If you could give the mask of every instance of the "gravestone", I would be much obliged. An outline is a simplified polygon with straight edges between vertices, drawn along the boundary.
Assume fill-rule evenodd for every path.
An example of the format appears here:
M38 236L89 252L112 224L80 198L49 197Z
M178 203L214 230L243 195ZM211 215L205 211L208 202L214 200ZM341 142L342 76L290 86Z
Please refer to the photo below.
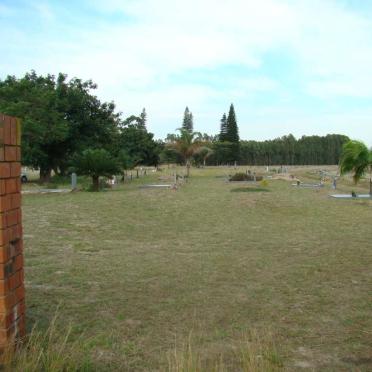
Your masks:
M71 176L71 186L72 190L76 190L77 186L77 177L76 173L72 173Z
M21 183L20 179L21 171L21 124L19 119L1 114L0 115L0 350L14 342L17 342L25 333L25 300L23 258L22 224L21 205Z

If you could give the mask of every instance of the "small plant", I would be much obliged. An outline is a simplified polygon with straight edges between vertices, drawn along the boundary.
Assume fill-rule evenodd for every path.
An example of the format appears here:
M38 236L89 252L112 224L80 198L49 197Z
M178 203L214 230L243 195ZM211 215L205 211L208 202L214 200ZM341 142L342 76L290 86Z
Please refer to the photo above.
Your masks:
M260 182L260 186L263 187L268 187L269 184L267 180L263 180Z
M357 196L354 190L351 191L351 196L353 197L357 197Z

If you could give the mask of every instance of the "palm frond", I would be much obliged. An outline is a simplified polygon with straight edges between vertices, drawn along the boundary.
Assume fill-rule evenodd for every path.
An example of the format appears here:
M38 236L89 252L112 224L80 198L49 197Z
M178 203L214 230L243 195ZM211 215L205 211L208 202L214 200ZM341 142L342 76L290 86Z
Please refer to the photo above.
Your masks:
M353 140L346 143L343 147L343 151L341 156L340 165L340 172L342 175L353 171L353 179L356 184L360 179L368 170L371 166L372 153L362 142Z

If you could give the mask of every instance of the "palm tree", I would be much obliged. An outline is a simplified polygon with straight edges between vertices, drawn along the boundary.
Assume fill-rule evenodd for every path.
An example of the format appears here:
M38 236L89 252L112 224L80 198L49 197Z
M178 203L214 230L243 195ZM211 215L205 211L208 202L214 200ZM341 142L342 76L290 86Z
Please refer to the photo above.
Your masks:
M182 156L186 165L187 171L187 177L189 177L191 163L191 159L196 152L201 146L201 134L198 132L190 132L183 128L179 128L176 130L180 131L180 135L175 138L176 139L168 145L172 148Z
M206 162L209 157L213 154L214 154L214 151L210 148L204 145L205 146L200 147L196 152L202 157L203 161L203 165L204 167L206 166Z
M370 196L372 196L372 150L369 150L365 144L359 141L352 140L344 144L340 162L340 171L341 175L349 172L353 172L353 179L356 184L368 170L370 174Z

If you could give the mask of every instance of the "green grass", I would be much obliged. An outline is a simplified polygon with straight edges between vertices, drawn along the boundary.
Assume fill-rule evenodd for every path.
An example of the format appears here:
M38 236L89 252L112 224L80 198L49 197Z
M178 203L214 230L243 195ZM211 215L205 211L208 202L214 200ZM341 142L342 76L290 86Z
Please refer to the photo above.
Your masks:
M293 188L290 181L269 180L268 192L232 192L237 186L215 176L227 175L229 168L192 169L191 179L178 190L139 189L140 183L154 183L158 176L173 172L165 168L163 172L139 179L110 191L98 193L84 192L56 195L24 195L23 202L28 327L42 331L47 329L58 307L61 333L71 324L70 342L84 334L85 348L96 370L176 370L177 363L170 357L178 345L188 345L190 334L193 334L192 349L198 364L211 366L215 360L227 370L237 370L236 343L251 332L272 333L275 350L272 365L295 371L303 367L319 370L367 370L371 368L372 319L370 298L372 257L371 248L372 235L371 222L372 202L368 200L342 201L329 198L329 186L319 190ZM355 188L348 177L338 184L338 192L367 191L367 181ZM295 175L306 181L311 167L292 169ZM188 346L180 355L188 354Z
M270 190L266 188L258 187L241 187L237 188L231 189L231 192L269 192Z

